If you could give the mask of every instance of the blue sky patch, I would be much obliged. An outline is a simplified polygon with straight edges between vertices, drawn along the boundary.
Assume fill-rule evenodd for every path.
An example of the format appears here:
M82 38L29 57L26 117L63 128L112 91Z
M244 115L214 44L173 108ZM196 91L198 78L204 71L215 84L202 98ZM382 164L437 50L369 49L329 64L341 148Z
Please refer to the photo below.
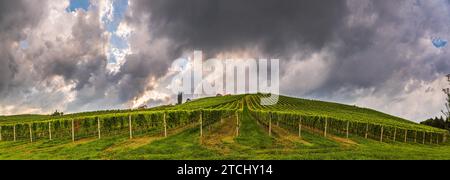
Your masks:
M21 40L19 44L21 49L28 49L29 45L27 40L23 40L22 42Z
M128 7L128 0L114 0L113 3L113 10L114 8L113 16L113 20L107 22L107 30L110 32L115 32L123 18Z
M440 38L436 38L432 39L432 41L433 45L437 48L442 48L446 47L446 46L448 42L446 39Z
M110 41L111 47L114 48L118 49L119 51L124 50L128 48L127 40L120 37L115 34L116 30L117 31L118 27L122 21L128 8L128 0L114 0L112 1L113 11L112 18L110 21L109 19L105 17L102 19L105 25L107 31L112 33ZM108 58L108 62L111 63L117 63L117 59L118 58L113 55Z
M73 12L77 10L78 9L82 9L86 11L87 11L90 5L90 0L70 0L70 4L68 8L67 9L68 12Z

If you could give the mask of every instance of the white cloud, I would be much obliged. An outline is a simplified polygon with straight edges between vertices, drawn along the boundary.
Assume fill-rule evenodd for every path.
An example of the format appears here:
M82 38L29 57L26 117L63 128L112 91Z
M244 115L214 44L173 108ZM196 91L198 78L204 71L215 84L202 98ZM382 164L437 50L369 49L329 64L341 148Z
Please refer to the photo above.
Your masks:
M334 61L332 53L326 50L316 53L314 53L307 57L304 57L300 54L295 56L284 65L283 64L282 70L285 74L281 78L280 82L281 86L281 91L290 94L294 94L300 96L310 92L319 88L324 84L330 75L330 69L333 65Z
M441 90L448 85L445 78L439 78L432 82L428 82L412 80L408 82L404 89L399 89L398 91L406 92L396 97L389 96L383 92L375 92L369 89L363 90L355 90L354 92L356 96L360 96L352 103L358 105L376 109L391 114L419 122L426 120L426 119L440 115L440 111L444 106L445 100L445 96Z

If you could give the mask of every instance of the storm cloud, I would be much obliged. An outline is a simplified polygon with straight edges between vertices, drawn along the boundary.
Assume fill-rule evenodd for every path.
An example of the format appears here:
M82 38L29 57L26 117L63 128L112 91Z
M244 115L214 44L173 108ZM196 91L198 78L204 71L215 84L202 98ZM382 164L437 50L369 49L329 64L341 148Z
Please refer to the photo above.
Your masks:
M144 17L148 15L148 25L154 35L160 37L165 37L176 43L178 48L189 49L200 49L212 55L226 51L238 50L250 46L258 46L264 52L275 55L282 55L288 53L293 47L320 49L335 36L335 27L342 23L346 13L346 4L344 0L332 1L305 0L301 1L293 0L278 1L268 0L252 0L248 1L232 0L201 0L187 1L165 0L138 0L132 2L132 6L134 15Z
M42 9L36 8L32 8L28 1L20 0L16 1L0 1L0 41L2 42L0 45L0 99L9 93L7 92L14 83L13 81L17 73L19 64L15 59L14 54L11 52L18 47L18 43L20 40L25 38L25 34L24 29L33 27L39 19L42 14Z
M441 77L450 71L448 49L438 49L432 46L431 39L437 37L449 38L450 28L450 6L447 0L426 1L420 0L376 0L336 0L332 1L314 0L194 0L190 1L168 0L130 0L123 20L119 23L118 32L112 32L103 21L113 11L111 1L91 0L91 6L85 10L66 11L70 1L34 1L20 0L16 1L0 1L0 113L9 114L24 112L47 113L57 108L70 112L127 107L153 102L170 103L170 94L163 89L168 84L171 64L178 58L188 56L195 50L202 50L208 58L219 56L239 56L243 54L256 58L276 58L281 60L281 90L283 94L366 106L411 119L418 120L438 114L443 99L440 89L446 84ZM116 56L118 63L109 64L111 41L113 34L122 37L125 45Z

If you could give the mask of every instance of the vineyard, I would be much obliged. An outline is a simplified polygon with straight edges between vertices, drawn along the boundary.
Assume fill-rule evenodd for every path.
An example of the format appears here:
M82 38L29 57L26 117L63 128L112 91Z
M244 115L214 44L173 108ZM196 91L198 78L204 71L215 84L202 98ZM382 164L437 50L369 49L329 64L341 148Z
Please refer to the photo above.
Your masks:
M229 99L224 97L218 101L211 101L206 99L179 106L160 108L156 110L144 111L135 111L119 112L107 114L103 113L96 114L90 113L86 116L80 116L68 115L48 120L42 120L42 117L36 122L28 120L24 123L0 124L0 141L28 141L33 142L41 140L70 140L75 141L81 139L92 137L99 137L97 138L125 135L129 135L130 138L141 135L158 135L167 136L167 130L188 126L195 124L200 124L204 127L209 126L221 120L231 116L235 116L238 109L242 104L239 100L243 96L234 96Z
M261 95L255 95L246 97L250 111L255 118L268 129L270 130L272 125L276 125L293 132L297 132L301 136L302 127L305 129L318 131L325 136L328 134L349 138L350 134L383 142L427 143L432 144L437 144L445 142L447 138L447 131L421 125L396 117L371 110L338 104L321 102L317 101L296 99L281 96L278 104L274 106L260 106Z
M266 141L272 141L270 138L284 136L294 136L300 139L311 137L311 135L324 138L361 139L373 140L378 143L400 143L434 145L447 143L447 131L417 124L410 121L368 109L339 104L280 96L278 104L271 106L261 106L260 102L264 95L256 94L204 98L176 106L163 106L145 110L121 110L71 114L58 117L28 115L24 116L0 117L0 142L25 142L30 143L56 141L79 141L85 139L99 139L119 137L126 137L130 139L142 137L159 137L164 138L171 137L178 130L188 131L193 130L201 140L207 131L213 133L214 127L220 127L230 122L229 130L237 140L242 139L249 130L249 124L254 123L253 129L261 129L261 132L269 137ZM252 141L252 134L246 141Z

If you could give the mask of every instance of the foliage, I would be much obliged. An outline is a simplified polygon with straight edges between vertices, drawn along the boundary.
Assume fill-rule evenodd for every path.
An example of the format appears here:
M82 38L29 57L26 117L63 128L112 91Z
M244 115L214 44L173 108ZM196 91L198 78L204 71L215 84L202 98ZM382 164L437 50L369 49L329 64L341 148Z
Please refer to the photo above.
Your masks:
M243 95L212 97L199 99L176 106L165 106L144 110L124 110L91 112L66 115L56 118L49 118L45 116L35 121L29 120L21 122L16 119L7 123L0 124L3 140L14 140L14 128L16 140L23 141L49 139L51 134L53 139L72 139L72 133L78 139L98 136L100 131L101 137L109 137L129 134L131 130L134 135L163 135L166 130L200 124L204 127L208 127L226 118L238 116L242 118L244 109L263 125L267 128L269 123L275 123L279 126L294 132L298 127L300 122L306 127L323 132L327 126L327 133L343 136L347 134L347 127L350 134L378 140L383 136L385 142L401 139L405 139L409 142L425 141L429 142L443 142L445 131L439 129L421 125L409 121L372 110L339 104L280 96L279 103L272 106L260 106L260 99L265 95L257 94L255 95Z

